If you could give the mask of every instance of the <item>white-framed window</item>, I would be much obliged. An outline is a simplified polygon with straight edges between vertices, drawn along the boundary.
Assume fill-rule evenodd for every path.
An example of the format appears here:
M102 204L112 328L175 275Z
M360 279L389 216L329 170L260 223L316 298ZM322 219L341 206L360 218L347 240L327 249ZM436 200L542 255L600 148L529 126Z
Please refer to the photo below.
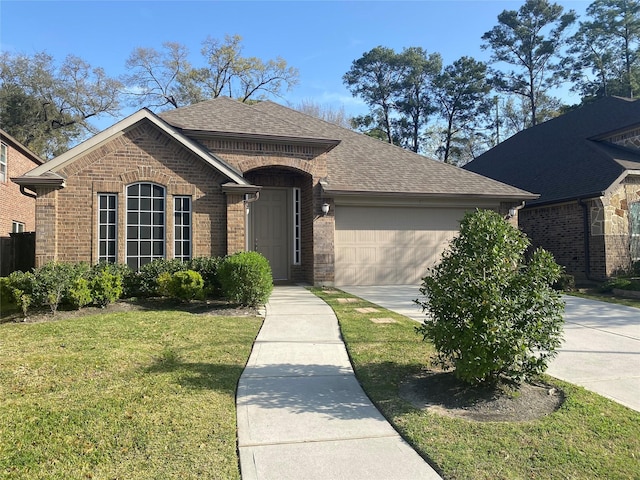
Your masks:
M0 182L6 182L8 177L8 169L7 165L8 149L6 144L0 142Z
M117 195L112 193L98 193L98 262L117 263Z
M192 214L191 201L191 196L174 196L174 257L183 261L187 261L191 259L192 244L191 240L192 236L192 223L191 218Z
M25 224L22 222L16 221L12 221L12 233L21 233L25 231Z
M136 272L142 266L156 259L165 258L165 188L160 185L148 182L141 182L127 186L126 213L126 264Z
M293 265L301 265L301 193L300 188L293 188L293 196L292 194L293 204L292 208L293 216Z

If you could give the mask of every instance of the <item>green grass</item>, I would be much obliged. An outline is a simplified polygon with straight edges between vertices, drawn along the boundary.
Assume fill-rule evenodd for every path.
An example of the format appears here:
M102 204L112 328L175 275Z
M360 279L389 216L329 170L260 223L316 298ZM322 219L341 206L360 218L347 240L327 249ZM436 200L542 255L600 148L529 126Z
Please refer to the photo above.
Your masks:
M235 394L238 381L261 323L261 318L238 318L197 315L174 311L149 311L100 315L41 323L0 325L0 479L159 479L178 478L239 479L236 443L236 421Z
M417 323L400 315L381 309L380 313L358 314L354 308L375 306L367 302L339 303L336 298L352 297L342 291L335 294L314 290L316 294L332 306L338 317L342 333L358 378L369 396L400 433L447 479L640 479L640 414L581 388L552 379L545 379L565 391L566 401L557 412L535 421L523 422L493 422L481 423L449 417L417 409L398 396L398 384L427 366L434 349L413 330ZM370 317L393 317L398 322L393 324L373 324Z
M623 297L617 296L611 293L602 293L590 288L589 290L572 292L566 292L565 294L587 299L602 301L622 305L640 308L640 299L625 298Z

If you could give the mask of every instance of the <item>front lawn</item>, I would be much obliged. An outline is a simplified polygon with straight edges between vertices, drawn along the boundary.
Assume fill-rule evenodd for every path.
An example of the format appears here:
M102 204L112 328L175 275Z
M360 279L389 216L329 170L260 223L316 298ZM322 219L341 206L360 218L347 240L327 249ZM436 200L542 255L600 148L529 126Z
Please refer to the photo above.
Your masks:
M433 350L415 331L416 322L362 300L354 302L339 302L338 298L353 297L339 290L333 293L315 289L315 293L331 305L338 317L342 333L357 376L370 398L403 436L447 479L640 479L640 413L627 408L584 389L549 378L545 379L565 391L566 399L558 411L537 420L522 422L476 422L421 410L399 397L399 384L424 369ZM376 307L379 313L357 313L355 308ZM391 318L397 323L374 323L370 320L377 317Z
M98 315L39 323L0 324L0 477L10 479L81 479L139 479L178 478L239 479L236 444L236 419L235 396L237 384L262 321L259 317L230 317L192 314L178 311L138 311Z

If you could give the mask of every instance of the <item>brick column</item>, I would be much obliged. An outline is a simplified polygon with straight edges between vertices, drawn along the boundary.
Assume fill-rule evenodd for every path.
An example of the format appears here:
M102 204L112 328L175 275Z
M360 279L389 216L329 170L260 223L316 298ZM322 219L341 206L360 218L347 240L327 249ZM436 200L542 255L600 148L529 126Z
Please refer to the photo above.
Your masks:
M57 188L43 187L37 187L36 214L36 260L35 264L36 268L40 267L48 262L57 260L58 249L57 240Z
M334 243L335 223L335 206L333 200L322 196L322 186L318 183L314 189L313 201L314 205L313 243L314 249L313 278L313 286L330 286L334 285L335 279L335 247ZM330 206L329 213L325 216L322 212L322 205L327 202Z
M244 200L246 195L254 195L262 188L254 185L241 185L229 183L222 185L222 191L226 194L227 206L226 216L227 248L227 254L230 255L238 252L245 251L247 224L246 206Z

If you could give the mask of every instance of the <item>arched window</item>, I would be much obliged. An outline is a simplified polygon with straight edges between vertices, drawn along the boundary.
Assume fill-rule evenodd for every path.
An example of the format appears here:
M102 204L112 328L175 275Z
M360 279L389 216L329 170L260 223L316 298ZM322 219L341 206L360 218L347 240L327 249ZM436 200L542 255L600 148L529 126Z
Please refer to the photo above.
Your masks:
M144 182L129 185L126 190L127 196L127 212L126 219L127 223L126 234L126 264L137 272L141 267L155 259L165 258L165 188L156 184Z

